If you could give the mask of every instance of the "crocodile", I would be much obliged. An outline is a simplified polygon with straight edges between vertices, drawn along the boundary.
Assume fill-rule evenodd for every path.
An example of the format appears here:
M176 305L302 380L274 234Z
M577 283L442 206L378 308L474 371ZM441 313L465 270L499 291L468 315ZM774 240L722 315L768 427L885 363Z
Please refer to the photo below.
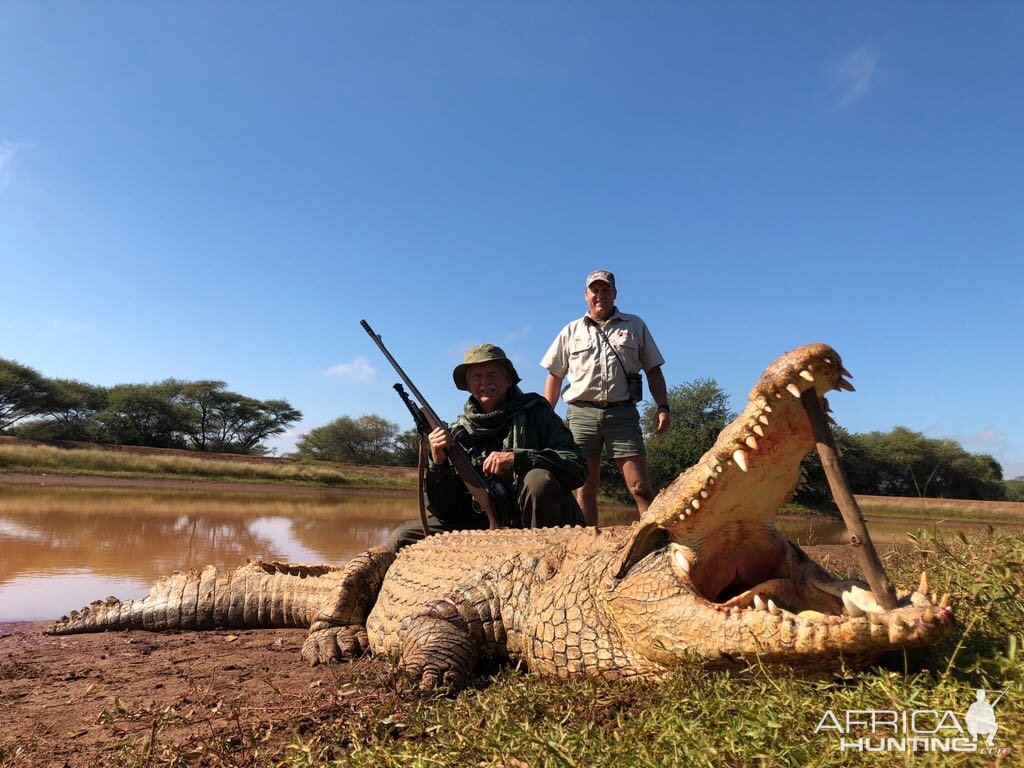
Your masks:
M777 530L775 516L800 483L802 458L816 445L800 396L812 387L827 411L826 391L853 388L838 353L818 342L792 350L770 364L751 391L744 409L700 460L663 489L639 520L628 526L448 532L395 552L377 546L340 565L296 565L255 561L234 570L207 569L165 576L144 599L120 601L112 597L66 616L45 631L55 634L122 629L164 630L296 626L310 628L301 653L312 664L347 660L368 652L390 656L424 689L464 687L482 663L515 663L538 675L564 679L591 677L604 680L661 677L685 662L715 667L779 665L816 675L870 663L887 650L932 644L951 634L956 623L947 598L930 595L925 574L915 590L901 590L897 607L886 611L866 583L832 576Z

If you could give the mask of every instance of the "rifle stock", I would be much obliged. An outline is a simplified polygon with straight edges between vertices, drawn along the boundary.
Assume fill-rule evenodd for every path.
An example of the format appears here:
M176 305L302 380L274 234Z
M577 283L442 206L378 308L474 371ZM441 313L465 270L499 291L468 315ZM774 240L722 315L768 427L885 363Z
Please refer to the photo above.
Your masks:
M368 323L364 319L359 322L366 332L376 344L409 389L420 403L419 412L429 431L439 428L445 431L451 441L451 447L448 451L448 455L456 472L477 505L486 515L491 529L501 528L501 519L489 483L479 470L474 466L462 445L446 423L441 420L384 345L379 335L375 333ZM394 387L415 417L415 407L397 383ZM420 428L419 419L415 420Z

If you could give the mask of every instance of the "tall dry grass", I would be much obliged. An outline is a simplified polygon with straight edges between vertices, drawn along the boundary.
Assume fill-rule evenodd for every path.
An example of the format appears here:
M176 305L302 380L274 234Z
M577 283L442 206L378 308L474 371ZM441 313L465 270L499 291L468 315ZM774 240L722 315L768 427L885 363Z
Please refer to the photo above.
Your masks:
M143 477L161 479L187 479L263 483L289 483L335 487L413 490L415 486L415 470L409 469L332 464L328 462L290 461L250 463L197 454L193 456L139 454L95 448L79 449L65 449L42 445L20 445L0 444L0 471L119 477Z

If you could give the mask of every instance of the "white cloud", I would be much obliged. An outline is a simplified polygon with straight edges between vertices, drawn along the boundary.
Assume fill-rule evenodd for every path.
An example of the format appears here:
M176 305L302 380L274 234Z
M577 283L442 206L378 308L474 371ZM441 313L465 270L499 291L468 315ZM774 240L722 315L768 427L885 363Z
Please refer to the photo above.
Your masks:
M90 319L81 319L55 315L46 317L46 324L53 330L61 334L79 336L94 335L97 331L95 323Z
M840 91L839 105L844 106L849 106L855 103L867 95L873 86L877 76L880 53L878 46L874 44L866 44L846 55L838 65L833 75L834 86Z
M525 325L517 330L509 331L504 334L504 342L509 343L521 341L529 336L531 331L531 325Z
M1004 432L1000 429L993 427L989 427L978 432L968 437L965 442L977 445L1002 446L1007 443L1007 438Z
M332 366L322 374L324 377L333 378L339 378L364 383L368 383L374 380L376 372L365 356L358 356L350 363L345 363Z
M1004 480L1024 475L1024 462L1019 443L999 427L985 427L976 432L968 434L947 430L940 422L928 426L921 431L927 436L939 439L951 439L960 444L963 449L971 453L989 454L1002 465Z
M13 178L13 168L16 151L16 145L7 141L0 141L0 191L7 187Z

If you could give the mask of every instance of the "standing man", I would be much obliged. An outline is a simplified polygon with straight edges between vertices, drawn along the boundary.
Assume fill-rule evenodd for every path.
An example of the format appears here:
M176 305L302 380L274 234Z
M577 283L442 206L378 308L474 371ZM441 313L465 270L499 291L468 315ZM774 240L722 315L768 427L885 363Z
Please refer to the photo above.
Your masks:
M517 528L581 525L585 522L572 491L584 483L588 467L570 432L542 395L523 392L517 385L521 379L502 349L490 343L471 347L452 374L456 388L470 393L462 414L451 426L478 469L494 483L502 483L510 506L502 525ZM430 459L425 486L426 505L431 513L426 520L431 533L470 529L487 529L488 521L483 512L474 507L473 499L448 458L453 443L448 432L438 427L428 435ZM391 533L385 544L394 551L425 538L420 519L403 523Z
M662 435L669 427L670 413L666 384L661 368L664 360L643 320L635 315L621 313L615 305L617 294L614 273L600 268L587 275L585 293L587 314L563 327L540 363L549 371L543 394L554 409L567 374L570 383L564 393L568 425L587 462L588 477L577 494L587 525L597 525L597 497L600 484L601 450L605 448L616 461L641 515L655 497L650 481L637 404L643 397L638 385L630 385L630 377L637 378L641 369L647 373L651 394L658 405L655 432Z

